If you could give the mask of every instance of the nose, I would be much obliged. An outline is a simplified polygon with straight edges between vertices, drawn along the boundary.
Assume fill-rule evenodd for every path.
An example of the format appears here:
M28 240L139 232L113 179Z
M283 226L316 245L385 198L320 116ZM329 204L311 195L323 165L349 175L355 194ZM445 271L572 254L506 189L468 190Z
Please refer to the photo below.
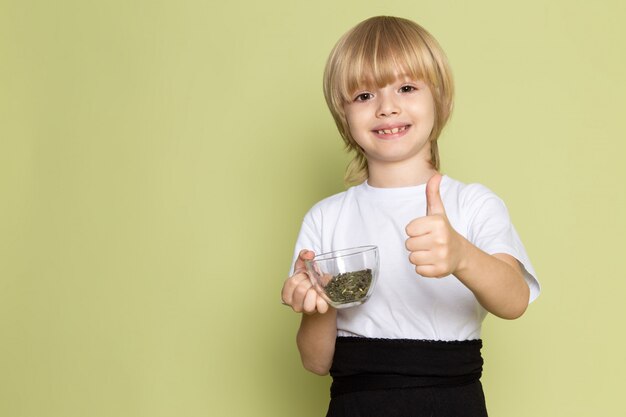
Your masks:
M379 99L379 105L377 109L377 117L387 117L400 114L400 107L397 102L395 97L391 94L379 94L380 101Z

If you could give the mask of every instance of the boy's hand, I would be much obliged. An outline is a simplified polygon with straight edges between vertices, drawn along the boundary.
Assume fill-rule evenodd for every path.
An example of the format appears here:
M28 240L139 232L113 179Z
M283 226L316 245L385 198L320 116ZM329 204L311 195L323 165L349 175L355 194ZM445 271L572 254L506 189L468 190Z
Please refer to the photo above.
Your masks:
M283 286L281 296L284 304L292 307L295 312L303 312L307 314L320 313L326 313L329 307L325 300L319 295L313 286L306 272L304 261L313 259L315 255L313 252L305 249L300 252L294 267L294 274L286 280Z
M409 237L406 241L406 248L410 251L409 260L415 267L416 272L422 276L427 277L441 278L455 273L459 269L462 259L462 249L464 238L453 229L448 220L439 189L442 177L440 174L435 174L428 182L426 187L427 212L425 217L416 218L407 225L406 232Z

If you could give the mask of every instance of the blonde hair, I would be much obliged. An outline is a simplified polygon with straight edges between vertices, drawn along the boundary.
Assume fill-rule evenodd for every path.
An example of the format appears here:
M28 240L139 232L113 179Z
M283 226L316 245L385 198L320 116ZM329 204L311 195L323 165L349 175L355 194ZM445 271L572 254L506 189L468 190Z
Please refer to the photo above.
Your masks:
M353 93L361 88L375 86L380 88L395 81L398 74L406 74L412 78L422 80L428 84L434 99L435 109L435 120L429 139L431 146L431 164L438 171L440 166L437 140L452 112L454 87L451 70L444 52L433 36L415 22L402 18L386 16L379 16L370 18L358 24L341 37L331 52L325 67L323 85L325 98L339 131L349 152L355 151L355 155L348 165L344 178L345 184L354 184L362 182L368 178L368 169L367 160L362 150L352 137L345 115L344 106L350 100Z

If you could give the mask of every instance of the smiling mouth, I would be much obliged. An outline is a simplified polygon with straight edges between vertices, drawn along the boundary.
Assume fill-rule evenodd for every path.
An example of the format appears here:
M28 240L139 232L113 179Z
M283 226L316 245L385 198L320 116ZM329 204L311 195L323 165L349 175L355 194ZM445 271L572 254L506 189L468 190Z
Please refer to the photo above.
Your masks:
M380 135L391 135L399 133L404 131L410 127L410 125L404 125L406 126L397 127L391 128L393 129L388 129L374 130L374 132Z

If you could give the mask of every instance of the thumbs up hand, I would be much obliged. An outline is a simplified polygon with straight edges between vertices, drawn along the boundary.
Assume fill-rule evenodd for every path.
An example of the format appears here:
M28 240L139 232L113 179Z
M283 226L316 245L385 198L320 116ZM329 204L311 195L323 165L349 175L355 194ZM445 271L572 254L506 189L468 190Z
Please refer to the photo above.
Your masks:
M406 232L409 237L406 241L406 247L410 252L409 259L411 263L415 265L415 269L418 274L425 277L439 278L454 274L460 267L462 260L464 238L453 229L448 220L439 189L442 178L441 174L436 174L427 181L426 192L427 207L426 216L414 219L406 227Z

